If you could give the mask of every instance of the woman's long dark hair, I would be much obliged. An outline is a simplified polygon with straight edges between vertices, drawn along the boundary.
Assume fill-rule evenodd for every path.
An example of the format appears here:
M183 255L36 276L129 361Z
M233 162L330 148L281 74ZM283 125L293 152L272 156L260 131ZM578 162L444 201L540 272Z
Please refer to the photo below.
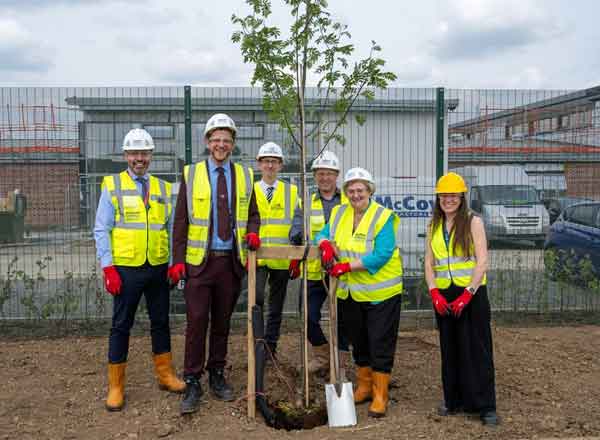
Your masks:
M454 231L453 255L457 255L457 250L460 249L463 256L468 257L474 255L474 248L470 225L471 225L472 214L469 209L467 201L464 194L461 194L461 202L455 217L454 224L451 231L448 232L450 236ZM434 206L432 219L430 225L430 236L432 236L437 227L440 226L445 219L445 215L441 208L439 196L437 194Z

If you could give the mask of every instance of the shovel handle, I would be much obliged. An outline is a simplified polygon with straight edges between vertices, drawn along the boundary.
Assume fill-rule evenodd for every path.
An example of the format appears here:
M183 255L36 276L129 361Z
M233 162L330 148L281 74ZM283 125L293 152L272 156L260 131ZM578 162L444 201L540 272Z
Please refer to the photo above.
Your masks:
M338 383L340 379L339 376L339 365L337 323L337 293L336 295L338 279L330 275L329 280L329 290L328 294L329 304L329 332L330 336L329 340L330 352L330 379L331 383Z

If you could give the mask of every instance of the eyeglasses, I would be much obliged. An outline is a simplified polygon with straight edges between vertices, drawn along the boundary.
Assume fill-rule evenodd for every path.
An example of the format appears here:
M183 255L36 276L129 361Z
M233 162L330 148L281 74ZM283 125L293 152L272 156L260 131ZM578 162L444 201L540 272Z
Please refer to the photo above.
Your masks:
M211 143L222 143L225 145L233 145L233 141L232 139L220 138L210 138L209 141Z

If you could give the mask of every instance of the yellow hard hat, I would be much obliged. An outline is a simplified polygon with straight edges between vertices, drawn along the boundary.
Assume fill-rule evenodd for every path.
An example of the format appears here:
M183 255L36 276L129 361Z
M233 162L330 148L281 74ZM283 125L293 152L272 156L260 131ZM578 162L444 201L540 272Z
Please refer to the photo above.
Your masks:
M467 187L463 178L459 175L453 172L449 172L441 177L438 181L436 187L436 194L445 193L463 193L467 192Z

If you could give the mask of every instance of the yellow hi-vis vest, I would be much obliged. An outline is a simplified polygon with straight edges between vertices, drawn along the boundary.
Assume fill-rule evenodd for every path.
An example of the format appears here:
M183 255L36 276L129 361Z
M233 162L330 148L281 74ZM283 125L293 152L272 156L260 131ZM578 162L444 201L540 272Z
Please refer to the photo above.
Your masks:
M324 212L323 205L318 193L313 193L311 203L309 231L310 235L310 242L313 243L316 236L323 228L327 222ZM307 268L308 276L307 274L309 280L318 280L322 279L321 263L320 259L309 259ZM348 200L345 194L341 191L340 199L341 204L347 204Z
M376 237L391 215L393 219L394 237L396 237L400 221L395 213L373 201L371 201L369 206L354 233L352 232L354 216L354 210L349 204L339 205L333 208L330 220L330 240L334 241L339 251L340 262L348 262L354 259L359 259L373 252ZM402 293L403 288L402 277L403 271L401 257L397 244L391 257L373 276L367 271L348 272L341 277L338 283L337 296L342 299L346 299L349 291L354 301L361 302L383 301L389 298Z
M476 265L476 260L474 255L467 258L459 247L457 250L457 255L453 255L454 239L454 231L450 235L450 239L447 247L443 234L442 221L431 234L431 246L434 258L434 268L436 288L444 289L448 288L452 282L456 285L462 287L466 287L470 284L472 277L472 273ZM486 285L487 279L485 275L481 284Z
M148 260L149 264L154 266L167 263L169 259L169 232L167 228L167 224L172 212L171 191L171 184L153 176L149 177L148 209L147 209L134 181L126 170L120 174L105 176L102 183L102 188L107 190L115 211L115 225L111 232L111 239L112 259L114 265L135 267L143 265Z
M268 201L258 182L254 184L257 204L260 214L261 222L259 235L261 239L261 246L268 248L289 245L289 233L292 223L295 208L298 203L298 189L296 185L278 181L270 203ZM271 269L288 269L290 260L276 259L258 259L258 266L266 266Z
M211 187L206 160L195 164L184 166L184 178L186 185L186 190L188 218L188 232L186 252L186 263L193 265L201 265L208 251L210 219L212 210ZM234 220L235 238L241 263L245 266L246 256L246 251L244 243L246 232L248 213L253 183L253 173L251 169L245 168L234 162L235 182L235 210L236 216Z

